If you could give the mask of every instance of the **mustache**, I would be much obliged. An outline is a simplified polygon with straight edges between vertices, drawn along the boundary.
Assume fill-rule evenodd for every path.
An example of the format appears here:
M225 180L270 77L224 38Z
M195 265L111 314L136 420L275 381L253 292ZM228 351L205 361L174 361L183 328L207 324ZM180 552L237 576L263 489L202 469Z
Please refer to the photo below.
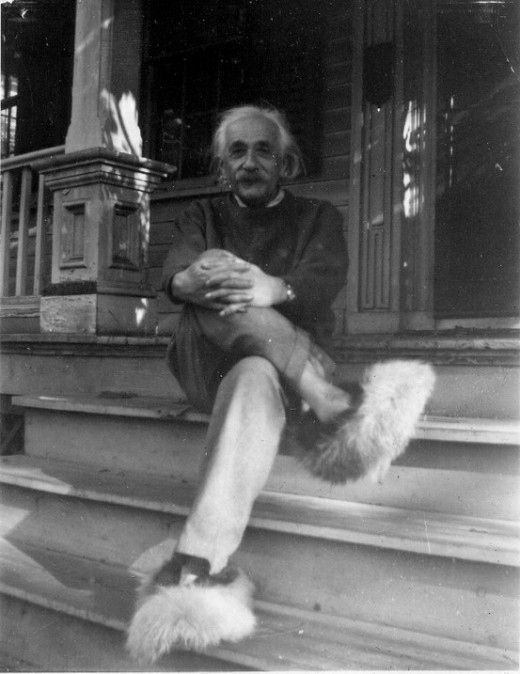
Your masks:
M242 181L256 181L264 179L261 174L258 170L252 170L250 171L240 171L237 175L237 180Z

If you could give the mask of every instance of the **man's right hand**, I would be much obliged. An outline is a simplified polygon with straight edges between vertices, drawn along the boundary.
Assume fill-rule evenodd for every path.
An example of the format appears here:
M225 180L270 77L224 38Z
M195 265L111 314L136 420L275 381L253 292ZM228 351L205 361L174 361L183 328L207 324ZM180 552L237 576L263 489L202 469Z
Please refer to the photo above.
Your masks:
M252 297L249 291L253 285L251 280L243 275L250 270L251 265L228 251L217 249L210 249L199 256L196 261L183 271L178 273L172 278L171 285L172 294L182 300L227 313L231 313L239 307L245 307L251 302ZM206 297L211 285L211 279L218 273L219 281L218 287L228 291L225 296L217 299L210 299Z

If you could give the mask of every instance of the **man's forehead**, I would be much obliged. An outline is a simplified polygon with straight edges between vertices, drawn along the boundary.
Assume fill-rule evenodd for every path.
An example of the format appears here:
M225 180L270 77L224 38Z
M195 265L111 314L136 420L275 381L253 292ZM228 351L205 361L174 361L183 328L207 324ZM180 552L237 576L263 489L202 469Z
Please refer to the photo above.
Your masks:
M279 142L279 135L278 128L274 122L263 116L259 115L251 115L234 121L229 124L226 129L226 143L229 145L236 142L252 143L267 142L272 145L277 145Z

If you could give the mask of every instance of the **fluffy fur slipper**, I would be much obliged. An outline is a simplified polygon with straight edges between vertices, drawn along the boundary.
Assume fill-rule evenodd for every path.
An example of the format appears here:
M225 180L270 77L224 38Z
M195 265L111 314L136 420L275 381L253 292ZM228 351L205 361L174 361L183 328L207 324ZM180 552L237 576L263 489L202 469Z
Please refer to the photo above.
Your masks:
M253 586L241 570L230 584L200 584L157 586L155 592L142 597L128 630L127 649L133 658L143 664L152 664L175 647L198 651L217 644L223 640L235 642L245 638L253 632L256 620L251 609Z
M368 368L361 383L361 401L357 409L344 415L333 424L323 425L308 416L297 433L307 450L299 456L312 473L333 483L343 483L365 477L375 480L381 480L392 461L404 452L413 434L415 426L433 389L435 377L432 367L428 364L416 361L395 360L376 364Z

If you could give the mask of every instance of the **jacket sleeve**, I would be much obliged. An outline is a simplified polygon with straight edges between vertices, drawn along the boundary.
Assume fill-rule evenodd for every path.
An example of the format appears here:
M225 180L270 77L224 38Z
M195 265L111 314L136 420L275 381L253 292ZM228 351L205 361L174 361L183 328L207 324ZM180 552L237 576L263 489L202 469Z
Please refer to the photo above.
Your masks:
M295 301L291 305L291 313L295 312L309 315L323 312L324 307L330 307L339 291L345 283L348 261L347 249L343 231L342 217L339 211L328 202L321 202L315 217L308 227L302 251L291 271L283 276L284 280L293 287L296 297Z
M207 248L204 212L199 202L193 202L173 223L171 238L171 246L163 267L162 280L162 289L172 302L177 303L181 302L171 294L171 281L174 275L190 266Z

